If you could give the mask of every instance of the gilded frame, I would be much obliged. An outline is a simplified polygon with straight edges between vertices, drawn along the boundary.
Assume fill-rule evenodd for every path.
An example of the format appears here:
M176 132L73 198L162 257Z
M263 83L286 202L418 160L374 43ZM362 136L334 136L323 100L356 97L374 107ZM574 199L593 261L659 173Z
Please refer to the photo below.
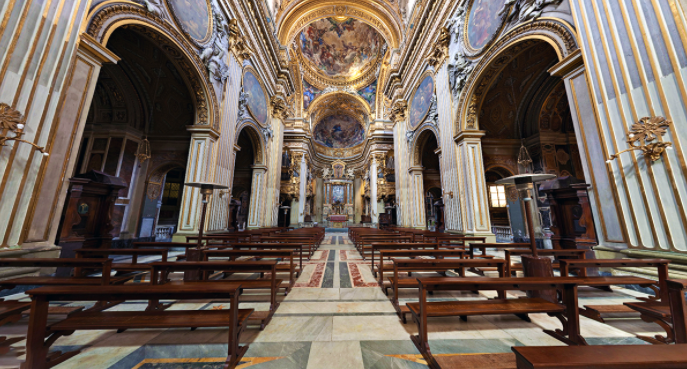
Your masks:
M415 130L419 128L426 120L428 116L429 112L431 108L431 103L428 107L426 111L422 117L415 126L413 126L410 117L414 101L416 97L417 91L420 86L428 78L432 78L433 88L433 95L436 96L436 80L434 74L429 70L423 73L415 86L411 95L410 96L411 98L408 105L407 117L406 121L408 126L410 130Z
M198 40L191 36L185 27L182 23L178 16L174 5L170 1L172 0L164 0L165 6L172 17L176 26L178 27L186 37L189 40L196 45L199 46L205 45L211 39L214 32L214 16L213 12L212 7L209 0L204 0L207 6L208 12L208 27L204 39Z
M501 24L491 37L489 41L482 47L478 49L473 47L470 43L468 35L468 28L470 20L470 17L474 3L479 0L470 0L470 3L466 11L466 16L465 21L463 27L463 43L470 56L476 56L489 49L493 43L497 40L502 33L506 25L506 17L508 13L504 11L500 21ZM504 6L512 7L512 5L504 5Z
M246 107L252 119L256 122L262 127L266 127L271 115L269 109L269 101L267 92L264 83L257 72L254 68L250 66L246 66L243 70L241 82L241 88L243 92L247 92L244 90L245 84L245 78L248 73L250 73L253 75L260 85L265 99L267 111L267 116L264 122L260 122L248 103L246 103Z

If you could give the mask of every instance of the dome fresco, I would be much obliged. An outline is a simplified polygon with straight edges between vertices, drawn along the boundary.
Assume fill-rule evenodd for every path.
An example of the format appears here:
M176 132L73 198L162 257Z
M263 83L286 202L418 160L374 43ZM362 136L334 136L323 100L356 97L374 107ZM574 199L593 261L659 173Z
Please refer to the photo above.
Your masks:
M384 39L372 26L352 18L342 21L338 21L333 18L324 18L309 24L299 33L297 41L303 56L312 66L325 76L350 78L355 77L368 68L370 63L374 61L380 53L384 43Z
M349 148L361 144L364 139L364 128L356 119L348 115L338 114L325 116L319 121L314 130L314 138L317 143L330 148Z

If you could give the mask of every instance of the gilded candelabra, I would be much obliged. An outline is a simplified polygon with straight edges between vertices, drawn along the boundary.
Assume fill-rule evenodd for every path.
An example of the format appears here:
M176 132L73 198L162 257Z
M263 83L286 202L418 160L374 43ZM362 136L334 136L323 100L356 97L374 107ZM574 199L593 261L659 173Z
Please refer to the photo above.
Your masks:
M652 161L658 160L668 147L672 146L672 142L662 142L664 141L651 142L659 138L664 136L668 128L672 122L660 116L646 117L642 118L636 123L632 125L631 130L628 134L627 142L631 147L612 155L607 161L608 163L617 158L623 153L636 150L642 151L645 157L647 157Z
M26 143L34 147L37 151L41 152L44 156L49 156L49 153L45 151L45 147L39 146L32 142L22 139L24 133L25 123L25 117L18 111L4 103L0 103L0 128L3 130L0 133L0 147L7 146L7 141L13 141ZM10 132L14 133L14 137L6 136Z

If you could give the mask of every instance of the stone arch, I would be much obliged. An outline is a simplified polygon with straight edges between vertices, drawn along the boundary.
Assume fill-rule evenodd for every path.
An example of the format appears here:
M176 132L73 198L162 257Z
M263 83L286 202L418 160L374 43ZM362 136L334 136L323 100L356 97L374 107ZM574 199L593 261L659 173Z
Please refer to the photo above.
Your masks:
M542 18L535 21L526 23L514 28L501 38L495 42L476 64L461 93L458 103L459 108L457 112L456 131L473 130L479 130L478 117L484 94L488 91L493 81L505 67L516 57L526 50L542 41L548 43L556 52L559 61L563 60L576 50L578 50L578 43L571 26L562 20L546 18Z
M106 46L110 37L115 30L121 27L130 27L145 36L151 39L167 52L169 56L183 73L183 77L192 92L196 114L194 125L210 125L219 132L219 105L213 85L199 56L197 48L188 41L185 36L170 23L164 20L159 16L146 10L144 6L129 2L124 3L106 2L94 8L88 16L86 33L98 42Z
M434 125L429 124L421 125L417 132L417 137L415 140L413 147L413 155L412 160L413 166L418 167L422 167L422 152L428 140L433 134L437 142L438 147L441 148L440 136L438 131Z
M234 141L234 145L238 146L239 137L243 130L245 129L250 139L255 157L254 165L260 165L264 166L267 162L265 156L265 146L260 133L261 129L258 124L251 119L248 119L241 122L236 128L236 132Z
M162 182L169 171L180 168L186 169L185 163L175 161L171 162L165 163L152 170L146 181L146 195L150 200L154 200L159 198L162 188Z

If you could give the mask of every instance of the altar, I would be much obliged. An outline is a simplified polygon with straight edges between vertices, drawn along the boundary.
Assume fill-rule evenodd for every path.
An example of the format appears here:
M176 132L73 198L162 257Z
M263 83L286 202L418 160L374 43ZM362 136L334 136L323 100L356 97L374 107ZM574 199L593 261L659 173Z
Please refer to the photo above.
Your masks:
M327 227L334 228L346 228L349 222L353 221L354 212L353 197L354 174L352 169L346 170L346 165L344 161L337 160L332 163L332 169L326 168L323 170L324 190L323 219L327 220Z

